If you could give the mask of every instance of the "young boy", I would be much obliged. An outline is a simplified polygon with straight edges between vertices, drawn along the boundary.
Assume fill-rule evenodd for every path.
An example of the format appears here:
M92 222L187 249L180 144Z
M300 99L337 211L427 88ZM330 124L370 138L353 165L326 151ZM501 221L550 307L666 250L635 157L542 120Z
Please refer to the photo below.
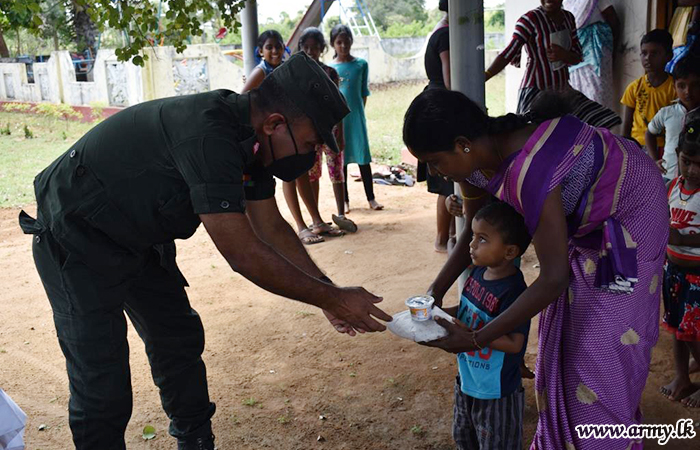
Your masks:
M661 107L669 106L676 96L672 78L664 70L667 62L671 61L673 39L667 31L660 29L655 29L646 34L641 41L641 62L646 74L634 81L627 88L620 102L625 106L623 125L623 136L634 139L642 146L646 145L645 134L649 123ZM663 139L658 138L658 146L663 147Z
M693 355L696 361L700 361L700 283L700 223L697 219L700 209L700 111L688 113L678 146L678 165L680 175L670 183L668 191L669 206L671 211L670 232L667 250L667 262L664 270L663 291L664 309L663 326L674 335L674 347L675 377L671 382L660 389L661 393L671 400L680 402L687 407L696 408L700 407L700 389L690 380L689 355Z
M646 145L650 155L656 160L667 182L678 176L678 157L676 151L680 134L683 126L685 117L688 112L700 107L700 59L688 56L677 63L674 68L673 79L678 101L669 106L661 108L649 124L646 134ZM656 136L665 132L665 144L662 155L657 146Z
M459 374L455 388L455 398L453 435L458 449L487 449L498 448L509 449L522 448L522 423L524 404L524 393L521 383L520 367L524 356L530 324L528 319L509 334L495 340L481 350L457 354ZM476 214L472 222L473 238L471 244L471 255L474 267L463 289L460 305L444 310L470 329L480 329L508 308L527 287L521 271L514 265L514 260L524 253L531 240L523 219L510 205L502 202L495 202L484 207Z

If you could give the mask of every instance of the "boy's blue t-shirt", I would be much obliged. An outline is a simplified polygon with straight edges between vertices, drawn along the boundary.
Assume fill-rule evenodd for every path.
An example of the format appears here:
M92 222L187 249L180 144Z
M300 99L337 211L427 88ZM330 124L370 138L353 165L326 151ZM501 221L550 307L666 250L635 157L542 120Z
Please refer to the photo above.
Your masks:
M528 319L511 333L522 333L525 337L523 348L519 354L509 354L486 347L480 351L461 353L457 356L462 392L470 396L481 399L496 399L506 397L521 387L520 365L524 356L530 324ZM475 267L471 275L465 284L462 294L457 318L473 329L480 329L508 308L527 287L522 272L518 269L514 275L498 280L484 280L485 267Z

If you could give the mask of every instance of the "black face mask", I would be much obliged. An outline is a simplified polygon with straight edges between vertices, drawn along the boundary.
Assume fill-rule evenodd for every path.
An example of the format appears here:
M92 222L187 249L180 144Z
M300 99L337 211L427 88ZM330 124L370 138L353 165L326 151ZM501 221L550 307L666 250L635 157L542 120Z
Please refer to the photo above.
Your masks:
M277 160L275 159L271 136L267 136L273 161L267 168L267 171L276 177L286 182L292 181L296 179L304 173L309 171L314 165L316 156L315 151L310 152L306 154L299 154L297 145L288 122L286 122L287 128L295 148L295 155L291 155Z

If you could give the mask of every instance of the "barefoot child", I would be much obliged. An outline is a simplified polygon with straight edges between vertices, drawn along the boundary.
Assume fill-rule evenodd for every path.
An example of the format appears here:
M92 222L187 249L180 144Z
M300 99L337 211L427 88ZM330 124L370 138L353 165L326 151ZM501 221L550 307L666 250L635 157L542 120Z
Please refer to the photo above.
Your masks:
M700 178L700 114L692 113L687 116L678 147L678 156L680 176L671 182L668 192L669 204L671 211L671 230L667 252L667 261L664 272L663 292L665 312L663 322L664 327L674 334L674 355L676 370L675 378L668 384L661 388L661 392L671 400L678 401L689 407L700 407L700 392L691 382L689 375L689 356L692 355L696 361L700 361L700 220Z
M245 93L257 87L262 83L263 79L282 63L285 49L285 45L282 37L279 32L272 30L267 30L259 35L257 45L259 55L262 59L258 65L252 70L241 92Z
M309 245L324 241L323 236L341 236L346 232L354 232L358 230L354 222L345 216L343 157L344 139L342 121L334 131L341 152L336 154L325 145L317 146L316 160L312 169L295 180L283 184L284 195L291 213L296 223L299 237L304 244ZM304 52L319 64L333 82L339 86L340 80L336 70L320 62L320 56L326 50L327 46L323 33L317 27L310 27L305 29L299 39L298 50ZM320 187L319 182L322 172L322 154L325 154L329 174L332 184L336 202L337 214L332 216L333 220L340 229L331 226L322 219L318 206L319 191ZM297 189L312 218L311 228L307 226L302 215L297 195Z
M380 210L384 208L375 200L371 167L371 160L365 114L365 106L367 98L370 94L368 83L368 63L363 59L352 56L350 52L353 42L353 36L349 26L338 24L331 31L330 42L335 51L335 57L331 66L338 71L341 81L340 88L352 112L343 119L345 141L344 160L344 170L346 211L350 211L347 184L347 164L358 163L367 199L372 210Z
M455 387L455 397L453 435L458 449L522 449L522 431L524 400L520 369L525 351L530 324L528 319L508 334L496 339L487 347L465 353L460 352L460 346L464 346L463 336L452 332L449 337L430 342L425 345L434 346L458 354L459 375ZM445 308L445 312L457 318L454 325L443 319L437 319L442 326L469 329L480 329L505 311L527 287L522 273L513 262L526 251L531 239L523 218L508 203L496 202L485 206L477 212L472 222L473 238L470 245L471 257L474 265L471 273L465 284L459 306Z

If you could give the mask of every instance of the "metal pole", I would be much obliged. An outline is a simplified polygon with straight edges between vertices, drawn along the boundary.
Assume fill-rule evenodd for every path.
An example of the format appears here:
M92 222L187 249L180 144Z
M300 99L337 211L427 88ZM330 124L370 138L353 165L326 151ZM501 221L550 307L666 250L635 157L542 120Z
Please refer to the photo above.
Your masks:
M485 109L484 44L484 15L483 0L449 0L449 21L451 89L462 92ZM465 226L464 218L457 218L457 235L461 236ZM463 273L458 282L458 296L461 294L466 277ZM455 183L455 191L459 196L459 185Z
M255 57L255 52L256 42L259 34L258 27L257 7L256 0L246 0L245 6L241 13L242 37L244 72L246 78L254 68L256 64Z

